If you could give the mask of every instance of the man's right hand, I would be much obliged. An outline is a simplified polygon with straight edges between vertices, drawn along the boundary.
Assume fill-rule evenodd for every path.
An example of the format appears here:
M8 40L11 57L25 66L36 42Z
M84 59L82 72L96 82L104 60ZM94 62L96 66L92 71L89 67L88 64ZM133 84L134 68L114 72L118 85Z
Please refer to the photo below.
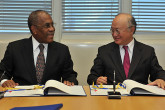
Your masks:
M107 84L107 77L100 76L100 78L99 76L96 82L97 86L99 84Z
M12 88L19 85L20 84L16 83L12 80L9 80L5 81L2 85L2 87L11 87Z

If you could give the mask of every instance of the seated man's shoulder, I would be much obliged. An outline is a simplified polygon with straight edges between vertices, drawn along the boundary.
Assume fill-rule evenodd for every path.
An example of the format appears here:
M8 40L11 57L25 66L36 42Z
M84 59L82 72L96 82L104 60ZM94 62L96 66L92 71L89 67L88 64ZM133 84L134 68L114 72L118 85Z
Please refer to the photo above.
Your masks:
M21 39L10 42L8 43L11 45L19 45L24 44L29 41L29 38L24 38L26 39Z
M112 49L115 47L118 47L118 45L113 42L106 44L99 47L99 49L104 50L106 50L109 49L107 50Z
M153 49L155 49L151 46L140 42L138 42L138 44L141 48L146 49L150 49L148 50Z
M54 41L49 44L50 45L57 48L68 48L68 46L64 44L59 42Z

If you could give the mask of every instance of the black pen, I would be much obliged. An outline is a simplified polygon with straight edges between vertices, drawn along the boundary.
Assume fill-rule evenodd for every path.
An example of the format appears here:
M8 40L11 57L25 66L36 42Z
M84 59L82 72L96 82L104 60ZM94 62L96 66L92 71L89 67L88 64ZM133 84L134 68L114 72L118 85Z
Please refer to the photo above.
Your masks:
M9 74L5 71L4 71L0 78L0 82L3 78L4 75L5 77L5 74L12 76ZM13 76L9 79L12 80L13 80Z
M0 70L4 71L0 78L0 82L3 78L3 77L7 75L7 77L11 77L10 80L13 80L13 76L12 75L8 73L7 69L4 63L1 62L0 65L3 65L1 67L3 68L0 68ZM9 78L4 78L7 79Z
M4 97L5 92L0 92L0 99Z
M113 86L114 94L115 92L115 87L116 89L115 85L116 87L115 82L116 84L115 77L115 70L114 73L114 77Z
M5 75L5 71L4 71L1 76L0 78L0 82L2 80L4 75Z

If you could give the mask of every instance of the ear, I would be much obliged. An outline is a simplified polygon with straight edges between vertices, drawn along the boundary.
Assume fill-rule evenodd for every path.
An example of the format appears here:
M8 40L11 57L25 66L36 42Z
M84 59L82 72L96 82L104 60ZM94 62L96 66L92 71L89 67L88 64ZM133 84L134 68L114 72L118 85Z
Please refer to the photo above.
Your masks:
M35 26L32 25L31 28L31 30L33 34L37 34L37 30Z
M131 28L131 33L134 34L135 28L133 25Z

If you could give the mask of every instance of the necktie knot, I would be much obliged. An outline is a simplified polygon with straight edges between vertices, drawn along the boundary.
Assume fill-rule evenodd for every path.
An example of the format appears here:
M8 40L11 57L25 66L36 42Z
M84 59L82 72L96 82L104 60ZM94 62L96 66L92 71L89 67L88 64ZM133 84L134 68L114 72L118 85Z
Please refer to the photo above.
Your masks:
M41 52L43 52L44 46L43 44L39 44L39 48Z
M128 46L123 46L124 50L127 51L128 51Z

